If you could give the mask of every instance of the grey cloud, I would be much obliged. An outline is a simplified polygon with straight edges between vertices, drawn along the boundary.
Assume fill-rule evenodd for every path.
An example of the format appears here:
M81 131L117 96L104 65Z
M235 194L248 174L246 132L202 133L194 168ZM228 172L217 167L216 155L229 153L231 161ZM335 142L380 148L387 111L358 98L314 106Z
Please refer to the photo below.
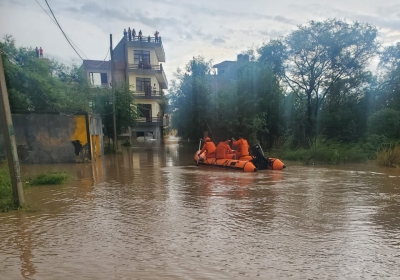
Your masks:
M74 13L78 13L81 11L75 7L67 7L69 8L66 8L63 10Z
M398 12L400 9L400 4L396 4L396 5L383 6L377 7L377 13L381 15L386 17L390 16L390 15L399 17L400 15ZM397 16L396 14L397 12Z
M379 16L365 15L359 15L355 14L353 17L357 20L364 22L367 22L375 25L378 27L391 29L395 29L399 30L400 28L400 19L396 19L384 18Z
M260 34L264 36L268 36L270 38L278 38L283 36L290 31L281 30L267 29L265 30L263 30L259 31Z
M212 40L212 44L219 45L217 44L222 44L226 42L223 38L217 37L219 38L215 38Z
M3 0L1 1L0 2L0 6L26 6L26 3L24 1L20 0Z
M273 19L274 20L279 22L288 24L292 25L296 25L300 23L299 22L295 20L282 16L278 15L279 16L274 16Z
M170 17L150 17L145 15L139 10L135 10L134 12L128 11L123 11L116 8L104 8L95 3L91 2L74 8L66 8L62 10L75 14L79 15L84 14L94 16L98 21L98 17L106 17L110 19L122 21L135 21L140 22L145 25L150 26L155 28L161 25L170 25L174 26L183 25L180 21L174 18Z
M377 12L382 15L364 14L356 13L352 11L330 7L325 7L321 5L316 3L310 4L293 4L289 5L289 7L318 14L322 16L328 17L336 14L340 18L346 18L350 20L356 20L362 22L369 23L375 25L379 28L400 29L400 19L393 16L390 16L391 12L396 12L400 9L400 5L396 5L381 7L377 7Z
M215 16L227 18L235 17L240 18L254 19L263 18L283 23L288 24L295 25L299 23L297 21L280 15L274 16L264 14L256 13L252 13L241 11L233 11L217 9L213 9L205 6L200 6L188 3L183 3L177 4L174 2L162 0L158 0L161 2L168 5L172 5L177 6L188 9L191 14L202 15ZM153 0L151 1L157 1Z

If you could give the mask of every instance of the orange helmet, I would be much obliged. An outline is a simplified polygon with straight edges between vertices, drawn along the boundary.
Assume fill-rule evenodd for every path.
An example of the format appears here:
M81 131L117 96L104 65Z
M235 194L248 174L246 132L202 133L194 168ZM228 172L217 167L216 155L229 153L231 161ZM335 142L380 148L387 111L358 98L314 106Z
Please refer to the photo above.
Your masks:
M206 136L205 141L211 141L211 140L208 136L207 138Z

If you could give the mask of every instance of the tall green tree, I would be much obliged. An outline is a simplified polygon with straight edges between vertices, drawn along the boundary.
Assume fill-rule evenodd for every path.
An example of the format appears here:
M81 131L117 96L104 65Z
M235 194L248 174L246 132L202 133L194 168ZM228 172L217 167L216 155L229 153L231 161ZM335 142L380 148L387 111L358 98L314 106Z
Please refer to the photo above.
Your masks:
M140 111L139 105L135 103L133 90L132 92L126 83L118 83L115 88L115 98L116 102L115 106L116 114L116 123L117 135L120 135L130 127L134 126L138 117L139 117ZM107 137L112 138L114 133L112 95L110 89L93 89L97 91L97 93L93 95L93 106L92 108L93 112L102 116L104 127L104 132Z
M11 36L6 36L0 44L3 53L2 57L4 65L6 81L9 94L11 110L48 111L70 112L81 111L87 111L89 108L89 103L90 95L87 86L86 80L83 74L77 66L68 67L55 61L36 57L35 51L31 48L16 48L15 41Z
M382 107L391 108L398 110L400 110L400 42L395 45L386 47L381 54L379 66L382 74L381 79L380 93L379 100Z
M184 72L178 69L177 74L176 72L177 81L173 83L170 91L171 99L171 104L173 112L172 126L178 130L179 135L185 138L198 139L203 136L203 131L208 130L211 122L215 114L212 109L212 99L211 88L209 80L209 76L211 72L211 62L206 60L202 57L198 57L193 59L187 64Z
M308 25L303 26L299 26L297 30L292 31L285 39L288 59L285 62L285 80L294 93L296 93L300 99L305 99L307 105L306 118L306 135L311 138L316 132L316 122L319 111L327 96L331 92L333 87L340 81L348 81L356 79L358 76L363 75L373 56L377 54L379 44L377 40L377 28L369 24L355 22L351 24L337 19L330 19L322 22L310 21Z

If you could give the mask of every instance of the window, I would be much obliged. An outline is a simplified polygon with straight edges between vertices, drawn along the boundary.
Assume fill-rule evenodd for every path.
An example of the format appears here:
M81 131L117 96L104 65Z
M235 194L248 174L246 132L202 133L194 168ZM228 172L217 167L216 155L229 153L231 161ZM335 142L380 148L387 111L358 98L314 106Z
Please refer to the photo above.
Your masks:
M102 73L90 72L89 75L89 79L91 84L97 86L103 85L107 85L108 83L108 77L107 73Z
M152 114L152 108L151 104L138 104L138 108L140 116L146 119L147 122L151 122Z
M144 65L150 65L150 51L142 51L134 50L134 64L139 66L140 62Z
M108 83L107 74L108 73L100 73L101 77L101 84L107 84Z
M149 78L136 78L136 91L139 92L147 92L149 89L151 92L151 79Z

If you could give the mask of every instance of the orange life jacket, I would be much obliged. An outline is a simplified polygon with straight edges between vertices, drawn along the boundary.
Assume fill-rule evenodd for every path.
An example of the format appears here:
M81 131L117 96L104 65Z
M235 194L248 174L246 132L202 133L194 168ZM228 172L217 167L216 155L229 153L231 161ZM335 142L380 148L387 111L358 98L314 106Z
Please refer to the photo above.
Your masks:
M208 154L215 152L216 148L215 144L213 142L209 141L207 141L203 146L202 150L199 152L202 153L205 151L207 151L207 155Z
M243 139L236 140L238 141L233 142L233 146L234 145L238 146L237 150L241 153L241 156L245 156L249 155L249 146L247 140Z
M226 158L226 153L232 153L232 151L230 147L227 143L223 142L221 142L217 145L216 150L216 157L217 159L221 159Z

